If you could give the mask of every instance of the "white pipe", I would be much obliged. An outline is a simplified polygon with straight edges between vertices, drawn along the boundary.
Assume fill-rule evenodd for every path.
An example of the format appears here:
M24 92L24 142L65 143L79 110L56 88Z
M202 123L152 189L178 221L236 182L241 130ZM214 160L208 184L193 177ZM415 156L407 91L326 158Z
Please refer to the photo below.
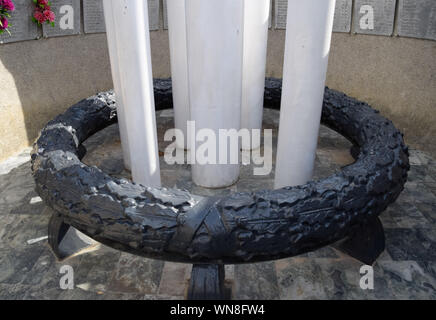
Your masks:
M116 15L116 26L107 30L109 38L116 39L117 47L117 67L119 71L122 94L122 104L125 110L124 114L128 131L128 141L130 153L133 180L137 183L152 187L157 187L161 186L158 148L157 147L157 137L152 75L148 7L147 1L137 0L106 0Z
M187 0L186 5L186 12L189 91L191 110L191 119L195 121L196 131L206 128L212 129L218 137L219 129L240 129L241 121L243 34L243 0ZM192 177L195 184L205 187L217 188L231 185L236 182L239 176L239 164L197 164L192 165ZM217 142L217 158L219 158L219 146ZM201 143L197 143L195 149L190 152L194 152Z
M335 4L335 0L288 0L287 30L286 36L282 99L275 183L276 188L305 184L312 179L314 166L323 100L333 24Z
M131 170L130 155L128 140L128 134L126 121L124 113L121 82L118 61L117 45L114 33L116 29L116 25L115 24L116 18L112 9L111 1L103 1L104 14L107 33L107 39L109 52L114 90L116 98L118 123L123 154L124 166L129 170Z
M177 147L181 149L187 148L187 123L190 119L189 93L188 78L187 53L186 40L185 0L167 0L168 27L170 51L171 70L172 78L172 85L175 123L175 128L180 130L183 132L185 139L184 143L177 139Z
M241 128L252 130L255 129L262 130L264 93L267 52L268 32L270 9L270 0L245 0L244 9L244 46L243 69L242 103L241 116ZM242 146L242 150L256 149L260 147L260 140L251 141L251 144L245 144L243 139Z

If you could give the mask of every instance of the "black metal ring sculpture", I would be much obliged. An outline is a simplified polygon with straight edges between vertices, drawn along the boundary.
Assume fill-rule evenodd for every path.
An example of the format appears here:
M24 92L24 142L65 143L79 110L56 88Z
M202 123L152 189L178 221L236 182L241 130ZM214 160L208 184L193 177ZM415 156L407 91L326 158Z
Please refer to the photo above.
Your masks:
M103 93L78 103L49 123L42 131L32 153L32 169L39 195L65 222L97 240L114 248L150 258L192 263L228 264L265 261L293 256L317 249L343 239L373 222L401 193L406 182L409 168L408 151L401 134L390 121L384 118L367 104L326 88L322 118L323 123L343 135L359 148L358 160L327 179L297 187L246 193L239 193L224 197L201 198L179 190L149 188L121 179L112 178L95 167L88 167L80 161L84 154L82 143L94 133L116 122L115 100L112 92ZM172 108L171 80L158 80L155 84L156 109ZM280 108L281 80L267 79L265 102L265 107Z

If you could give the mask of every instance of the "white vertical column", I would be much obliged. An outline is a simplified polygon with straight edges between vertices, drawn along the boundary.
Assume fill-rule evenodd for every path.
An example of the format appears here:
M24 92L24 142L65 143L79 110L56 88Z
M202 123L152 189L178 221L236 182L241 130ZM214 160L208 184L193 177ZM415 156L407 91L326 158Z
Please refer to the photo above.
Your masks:
M125 110L123 106L123 97L118 60L117 45L114 33L116 29L114 12L110 1L103 1L104 13L107 35L107 39L110 59L113 82L117 105L117 111L118 123L123 153L124 167L131 171L130 154L128 140L128 136L126 120L124 114Z
M190 119L189 92L188 79L187 52L186 35L185 4L186 0L167 0L168 28L169 36L172 84L173 98L175 121L175 128L180 130L184 133L185 141L184 146L179 139L177 141L177 147L182 149L187 147L187 123Z
M270 10L270 0L245 0L244 17L244 43L243 66L242 106L241 117L241 128L250 130L262 128L266 63L267 53L268 29ZM242 145L242 149L246 150L255 149L260 147L260 141L252 141L250 145L245 145L243 140Z
M186 5L186 13L189 91L191 110L191 119L195 121L196 133L205 128L212 129L218 137L219 129L240 129L241 121L243 29L244 0L187 0ZM192 175L194 183L201 186L215 188L227 186L236 182L239 176L239 164L197 164L192 165ZM224 148L219 144L225 141L216 144L217 162L219 158L219 150Z
M323 100L333 24L335 4L335 0L288 0L287 30L286 36L282 99L276 168L275 187L279 188L287 186L294 186L304 184L312 179L314 166Z
M107 38L115 39L117 48L116 53L111 60L116 61L114 69L118 70L121 95L125 121L128 132L128 141L133 180L146 186L159 187L161 183L158 151L152 74L150 44L148 9L147 1L137 0L105 0L105 10L111 8L116 15L112 21L115 25L107 29Z

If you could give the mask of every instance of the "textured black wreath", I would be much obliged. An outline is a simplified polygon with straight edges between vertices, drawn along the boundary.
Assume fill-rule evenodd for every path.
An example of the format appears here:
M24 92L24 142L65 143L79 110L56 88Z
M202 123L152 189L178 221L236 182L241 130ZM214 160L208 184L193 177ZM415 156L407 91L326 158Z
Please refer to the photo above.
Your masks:
M78 103L50 122L42 131L32 153L32 169L39 195L64 221L98 241L120 250L151 258L190 263L214 263L221 264L255 262L290 257L326 246L344 238L371 219L375 218L397 199L404 187L409 169L408 150L404 143L402 134L386 119L368 105L336 91L326 89L322 117L323 123L346 137L359 149L355 163L345 167L339 172L323 180L296 187L245 193L236 193L229 196L205 198L194 196L185 191L163 188L159 189L147 187L111 177L95 167L88 167L80 161L84 154L84 148L80 145L91 135L116 122L116 103L112 92L102 93ZM156 109L172 108L171 80L155 80ZM280 108L281 81L276 79L266 79L265 107Z

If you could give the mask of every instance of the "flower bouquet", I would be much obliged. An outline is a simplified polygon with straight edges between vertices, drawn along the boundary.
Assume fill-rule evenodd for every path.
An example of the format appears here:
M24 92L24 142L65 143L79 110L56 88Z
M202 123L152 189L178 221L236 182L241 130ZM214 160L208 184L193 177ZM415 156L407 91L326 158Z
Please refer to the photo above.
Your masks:
M9 21L7 20L11 17L10 13L15 10L15 6L11 0L0 0L0 34L4 33L5 31L9 33L10 34L9 30L8 29L11 25Z

